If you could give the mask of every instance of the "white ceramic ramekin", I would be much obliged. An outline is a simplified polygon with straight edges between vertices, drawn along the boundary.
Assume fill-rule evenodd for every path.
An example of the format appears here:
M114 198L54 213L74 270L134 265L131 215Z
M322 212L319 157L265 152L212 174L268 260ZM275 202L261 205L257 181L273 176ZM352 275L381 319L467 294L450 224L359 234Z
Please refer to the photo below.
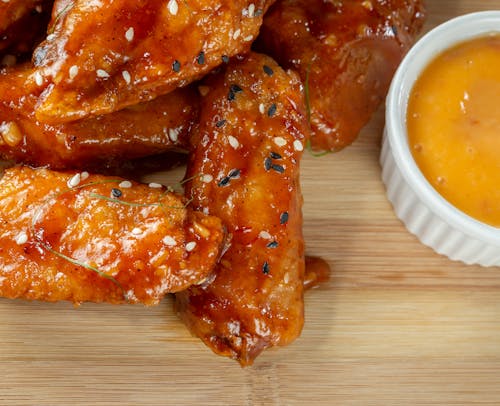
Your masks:
M392 204L396 214L411 232L417 236L421 242L453 260L460 260L467 264L479 264L485 266L500 266L500 229L482 223L461 212L445 200L428 182L418 168L409 149L406 126L406 113L409 95L416 80L422 71L434 58L445 50L461 42L493 32L500 32L500 11L486 11L458 17L439 26L428 33L411 49L396 72L386 100L386 123L381 154L382 178L386 186L388 198Z

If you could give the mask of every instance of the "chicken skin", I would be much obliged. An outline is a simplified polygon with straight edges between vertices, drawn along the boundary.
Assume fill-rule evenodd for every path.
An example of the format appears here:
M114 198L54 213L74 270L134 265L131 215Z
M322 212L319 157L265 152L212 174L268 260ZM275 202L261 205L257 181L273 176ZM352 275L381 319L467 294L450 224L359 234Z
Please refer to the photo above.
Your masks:
M34 109L39 99L40 89L40 77L29 66L0 70L0 157L37 166L49 166L54 169L81 168L97 167L128 159L137 158L174 150L186 150L188 146L187 135L198 119L199 92L191 87L183 88L149 102L130 107L114 113L57 125L44 124L35 118Z
M267 347L289 344L301 333L304 317L303 310L304 248L302 232L302 198L299 181L299 164L308 133L304 99L300 80L294 73L287 74L269 57L255 53L233 61L220 73L209 77L205 83L208 94L202 100L200 127L192 134L192 148L186 176L200 175L187 183L186 196L192 198L194 207L208 214L220 217L232 236L231 245L217 266L215 279L210 285L193 287L176 295L176 309L191 331L198 336L216 353L237 359L242 365L251 364L257 355Z
M143 185L117 178L74 172L56 172L45 169L34 170L27 167L14 167L6 171L0 182L0 297L50 301L68 300L77 303L88 301L96 302L157 304L167 292L175 292L205 281L210 277L224 242L225 234L220 220L186 208L186 200L180 196L164 191L155 184Z
M54 6L59 11L50 28L51 33L34 53L33 60L47 86L36 109L36 119L48 123L59 123L113 112L128 106L153 99L200 78L224 61L229 56L248 51L260 28L263 15L274 0L219 0L215 1L197 0L186 2L178 0L158 1L137 0L93 1L81 0L71 1L63 0Z
M270 54L283 66L297 70L306 88L312 133L311 140L312 147L317 150L339 150L352 143L362 128L385 98L392 77L401 60L423 25L424 11L421 0L345 0L335 1L313 0L278 0L265 16L258 48Z

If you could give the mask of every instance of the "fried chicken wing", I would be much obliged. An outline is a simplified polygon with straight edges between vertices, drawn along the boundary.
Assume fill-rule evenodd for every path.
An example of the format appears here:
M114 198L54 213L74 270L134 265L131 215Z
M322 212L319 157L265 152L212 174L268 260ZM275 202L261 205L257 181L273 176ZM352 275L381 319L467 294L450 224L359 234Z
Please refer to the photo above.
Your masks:
M242 0L232 1L226 0L160 1L132 0L98 1L77 0L72 2L62 1L66 6L55 4L60 13L51 27L52 32L34 53L34 61L48 85L36 110L36 118L45 122L58 123L111 112L151 99L198 79L218 65L228 56L247 51L261 26L263 14L274 0Z
M134 303L157 304L167 292L175 292L204 281L210 276L223 244L224 232L220 220L186 208L184 199L176 194L166 192L155 185L142 185L121 179L73 172L56 172L45 169L34 170L27 167L15 167L6 171L0 182L0 296L50 301L69 300L77 303L86 301L118 303L129 302Z
M175 149L187 149L187 134L198 118L199 93L191 87L183 88L149 102L130 107L114 113L57 125L44 124L38 121L33 113L40 93L40 78L29 66L0 71L0 124L0 157L34 165L48 165L55 169L78 168L85 168L103 163L109 164L119 160L142 157Z
M6 1L0 1L0 56L8 53L14 56L19 56L23 54L30 53L37 44L43 39L49 19L53 0L8 0Z
M284 72L271 58L255 53L242 60L231 62L225 71L206 80L208 94L202 100L200 127L192 136L193 149L186 176L201 175L188 184L186 195L193 198L194 207L206 213L220 217L232 235L231 245L217 266L215 279L210 285L193 287L176 295L176 308L186 325L216 353L237 359L243 365L251 364L256 356L267 347L290 344L300 333L303 323L303 288L304 264L302 226L302 198L299 181L299 164L308 131L302 89L298 76Z
M353 142L359 132L384 99L394 72L423 25L424 11L421 0L346 0L334 1L312 0L278 0L265 16L258 47L277 59L283 67L297 69L308 91L312 133L311 142L314 149L339 150Z

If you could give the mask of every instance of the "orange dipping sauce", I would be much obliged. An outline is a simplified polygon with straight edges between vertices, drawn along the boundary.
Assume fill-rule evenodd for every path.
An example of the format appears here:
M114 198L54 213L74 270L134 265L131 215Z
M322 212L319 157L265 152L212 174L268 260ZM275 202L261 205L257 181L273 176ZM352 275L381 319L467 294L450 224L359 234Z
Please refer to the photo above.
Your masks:
M407 125L410 148L416 162L423 174L436 190L453 205L473 218L493 226L500 227L500 34L492 34L457 45L438 56L423 72L416 82L410 95L407 113Z

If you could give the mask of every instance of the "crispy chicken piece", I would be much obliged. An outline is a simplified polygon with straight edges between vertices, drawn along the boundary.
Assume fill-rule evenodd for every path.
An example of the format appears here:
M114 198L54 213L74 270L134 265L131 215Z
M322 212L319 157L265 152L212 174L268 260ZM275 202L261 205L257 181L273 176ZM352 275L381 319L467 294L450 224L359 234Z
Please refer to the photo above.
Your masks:
M243 365L251 364L256 356L267 347L290 344L300 333L303 323L303 287L304 265L301 206L302 202L299 180L299 164L308 130L301 84L296 74L286 74L271 58L256 53L231 63L225 71L207 79L207 94L202 101L200 128L192 136L193 151L188 165L187 176L201 175L188 184L186 195L193 198L194 207L222 219L232 237L231 245L217 266L216 278L210 285L193 287L176 295L176 309L191 331L202 339L214 352L237 359Z
M8 54L14 56L19 56L23 54L31 53L34 47L44 38L47 26L49 20L51 7L53 2L52 0L9 0L7 1L0 1L0 60ZM10 62L7 58L4 62Z
M283 67L297 69L309 93L310 121L312 129L311 143L314 149L338 151L351 143L384 99L394 72L423 25L424 11L421 0L344 0L334 1L312 0L278 0L265 17L258 48L272 55Z
M56 4L56 8L61 11L51 27L53 31L34 53L34 62L40 69L40 73L50 85L46 89L36 111L37 118L43 122L58 123L112 112L128 106L149 100L198 79L218 65L228 56L248 51L260 28L263 14L274 0L218 0L168 1L122 0L102 2L79 0L71 2L64 0L62 4Z
M0 182L0 295L9 298L20 298L50 301L68 300L77 303L88 301L96 302L157 304L167 292L175 292L205 281L210 276L223 244L224 232L220 220L186 208L184 198L151 185L142 185L116 178L70 172L56 172L45 169L34 170L27 167L15 167L6 171Z
M34 111L41 90L40 77L28 67L0 70L0 157L39 166L44 165L59 169L96 167L100 163L110 164L117 161L156 154L174 149L187 149L187 134L198 118L199 93L191 87L176 90L168 95L159 97L153 101L133 106L110 114L63 124L53 125L41 123L35 118Z

